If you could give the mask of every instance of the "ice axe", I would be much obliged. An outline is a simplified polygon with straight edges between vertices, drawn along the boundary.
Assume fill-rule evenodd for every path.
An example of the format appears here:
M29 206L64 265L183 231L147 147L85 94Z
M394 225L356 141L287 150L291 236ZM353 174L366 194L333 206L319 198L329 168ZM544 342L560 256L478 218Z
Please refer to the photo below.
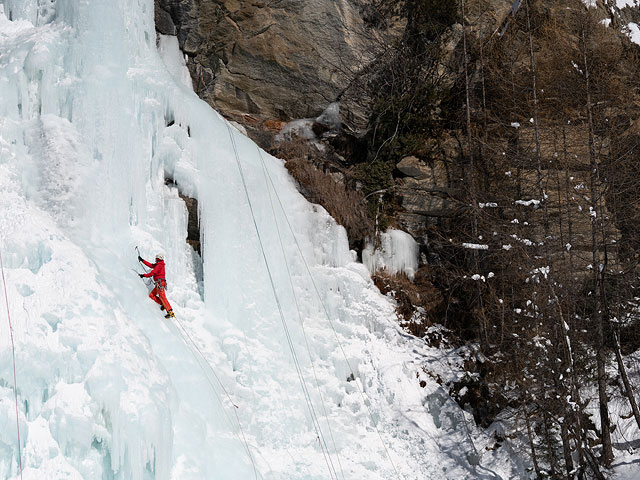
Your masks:
M141 257L140 252L138 246L135 246L135 251L136 249L139 258ZM131 268L139 277L140 275L140 273L136 270L132 268ZM144 270L145 265L139 260L138 260L139 262L143 267ZM148 286L149 284L144 279L145 284Z
M132 268L130 269L135 272L138 277L140 277L141 273L136 270ZM148 286L149 286L149 283L144 279L143 278L144 283Z
M134 247L137 252L138 259L139 263L143 266L143 270L145 266L140 259L141 257L141 255L138 246L136 246Z

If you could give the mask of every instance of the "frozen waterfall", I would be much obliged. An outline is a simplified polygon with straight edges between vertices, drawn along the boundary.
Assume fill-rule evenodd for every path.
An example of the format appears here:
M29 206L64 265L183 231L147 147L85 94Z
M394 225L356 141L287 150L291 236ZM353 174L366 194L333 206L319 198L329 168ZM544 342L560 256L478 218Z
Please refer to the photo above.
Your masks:
M15 340L21 461L24 479L347 479L510 478L515 467L504 450L485 450L490 441L423 370L426 361L438 362L436 352L396 327L394 305L373 286L365 266L355 263L344 232L323 209L305 202L280 161L261 151L192 92L175 40L155 38L152 0L0 0L0 239ZM0 479L20 479L9 330L4 307L0 324ZM137 275L136 244L148 260L158 251L166 253L168 294L178 321L165 320ZM178 192L198 199L203 258L186 243L187 210Z

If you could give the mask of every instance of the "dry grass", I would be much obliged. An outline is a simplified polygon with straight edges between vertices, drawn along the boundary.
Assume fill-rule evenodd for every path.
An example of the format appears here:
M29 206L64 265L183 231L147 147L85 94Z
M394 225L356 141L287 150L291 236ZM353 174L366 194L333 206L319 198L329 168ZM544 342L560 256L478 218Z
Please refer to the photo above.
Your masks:
M402 320L403 327L412 334L418 337L424 337L428 329L437 319L437 310L444 300L441 292L431 283L428 267L422 267L416 274L413 282L404 274L391 274L386 271L377 272L373 277L374 283L383 294L389 294L397 301L397 311Z
M331 174L320 169L315 165L323 163L321 154L305 140L299 137L278 145L278 149L274 152L277 156L285 160L287 169L302 187L302 192L310 202L319 204L326 209L333 218L347 230L351 248L362 249L365 238L373 232L373 222L367 213L367 206L362 193L348 188L345 184L335 179Z

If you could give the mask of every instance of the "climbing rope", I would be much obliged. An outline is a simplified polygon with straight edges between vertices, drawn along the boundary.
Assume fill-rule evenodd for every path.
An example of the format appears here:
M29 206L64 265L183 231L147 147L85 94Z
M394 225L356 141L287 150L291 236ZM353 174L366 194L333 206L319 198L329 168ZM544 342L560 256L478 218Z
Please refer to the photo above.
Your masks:
M260 150L257 146L258 151L262 166L270 182L281 210L291 233L295 244L299 252L315 291L324 311L326 317L332 330L352 377L356 378L355 373L351 366L345 351L335 328L327 307L321 295L310 268L301 248L284 207L275 187L275 185L267 168ZM378 436L387 457L397 477L401 478L397 469L391 457L388 449L375 422L370 406L367 404L364 393L357 382L353 382L355 383L363 403L367 410L373 426Z
M254 472L255 478L258 479L258 471L243 430L237 413L238 405L234 402L210 363L206 359L203 353L182 323L178 318L174 317L173 319L178 327L178 330L185 343L190 350L204 374L206 378L223 409L224 413L232 428L235 426L225 409L222 400L212 383L209 379L203 366L194 352L189 345L192 345L208 369L213 375L231 404L234 408L233 411L236 418L238 428L240 432L240 437L237 432L233 432L243 445L246 452L252 464Z
M18 456L20 473L20 477L22 480L21 446L18 407L17 386L16 366L15 355L15 348L13 336L13 329L11 319L5 276L3 262L1 252L0 253L0 268L2 276L4 294L10 334L12 352L13 370L14 390L15 404L16 424L18 445Z
M238 406L233 400L219 377L200 349L183 324L177 317L172 317L176 324L176 328L183 341L193 356L204 375L218 401L222 407L223 412L233 430L234 434L242 444L251 462L254 471L254 475L257 480L258 476L258 471L243 430L237 412ZM207 369L213 376L229 401L234 408L234 413L240 435L235 429L234 423L227 413L222 400L215 387L211 381L203 364L206 365ZM140 252L137 246L135 248L140 257ZM139 261L144 269L145 265ZM138 273L135 269L131 269L135 272Z
M340 458L329 419L329 417L320 386L312 356L300 308L288 262L279 226L268 180L265 165L259 149L258 150L263 169L264 177L274 221L276 228L281 249L295 304L298 318L300 323L315 381L316 386L320 399L329 432L342 477L344 479L346 478L341 463Z
M240 161L236 143L230 125L226 124L228 130L244 190L248 203L261 251L265 264L268 275L287 341L293 360L303 393L320 445L331 479L335 478L339 478L331 460L330 454L308 390L305 382L304 377L285 318L281 303L275 286L275 282L267 259L264 246L249 193L244 174Z

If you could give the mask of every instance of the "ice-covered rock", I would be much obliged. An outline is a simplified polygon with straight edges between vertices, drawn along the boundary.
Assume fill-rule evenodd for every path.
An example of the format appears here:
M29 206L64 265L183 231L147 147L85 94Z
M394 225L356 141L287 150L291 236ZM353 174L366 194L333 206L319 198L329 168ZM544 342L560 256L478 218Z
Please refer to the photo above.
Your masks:
M380 270L385 269L393 274L398 273L403 273L412 279L418 267L419 249L418 245L411 235L401 230L390 229L385 232L380 234L380 245L376 248L373 243L369 242L365 247L362 254L363 262L372 274Z

